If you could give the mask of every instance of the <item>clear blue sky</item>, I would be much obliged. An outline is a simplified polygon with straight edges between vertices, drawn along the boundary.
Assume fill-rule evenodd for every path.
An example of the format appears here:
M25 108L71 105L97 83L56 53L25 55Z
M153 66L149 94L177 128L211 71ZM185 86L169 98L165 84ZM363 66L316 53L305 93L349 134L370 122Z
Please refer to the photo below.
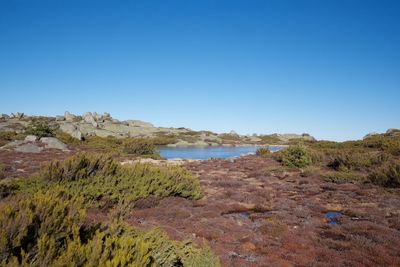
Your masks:
M400 1L337 0L315 1L286 0L268 1L185 1L122 1L0 0L0 113L20 111L30 114L51 115L62 114L66 110L80 114L86 111L110 112L112 116L121 119L133 118L152 122L159 126L188 127L194 129L208 129L219 132L234 130L240 133L308 132L318 138L335 140L356 139L371 131L383 132L390 127L400 127Z

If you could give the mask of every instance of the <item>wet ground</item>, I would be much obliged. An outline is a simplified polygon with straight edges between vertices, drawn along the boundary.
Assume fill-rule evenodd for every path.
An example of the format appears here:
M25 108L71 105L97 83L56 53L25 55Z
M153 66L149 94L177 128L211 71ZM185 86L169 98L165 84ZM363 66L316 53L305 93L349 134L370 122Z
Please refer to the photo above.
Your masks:
M158 226L165 230L172 238L192 240L200 244L207 243L220 258L223 266L400 266L400 190L386 190L378 187L366 185L325 183L319 176L302 177L297 170L285 170L272 159L265 159L254 156L247 156L233 160L214 160L193 162L185 165L199 178L204 189L204 198L198 201L193 201L176 197L170 197L159 201L151 198L138 201L128 216L128 222L143 229ZM8 174L16 176L27 175L37 170L43 162L56 158L61 159L73 153L54 152L40 153L35 155L2 151L0 155L0 161L7 165ZM95 220L106 220L108 214L89 213Z

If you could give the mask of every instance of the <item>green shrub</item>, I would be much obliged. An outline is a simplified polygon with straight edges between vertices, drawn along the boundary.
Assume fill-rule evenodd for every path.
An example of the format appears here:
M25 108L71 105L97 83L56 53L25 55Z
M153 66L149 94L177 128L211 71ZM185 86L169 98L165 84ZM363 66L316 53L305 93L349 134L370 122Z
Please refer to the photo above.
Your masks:
M157 155L158 153L154 144L149 139L141 138L128 138L124 140L122 144L122 152L124 153L133 155L138 156L153 155Z
M29 124L26 128L25 133L29 135L34 135L40 138L43 137L54 137L55 135L55 129L49 126L48 122L40 120L36 121L34 121Z
M376 170L369 174L367 178L369 182L373 183L374 184L386 187L400 187L400 162L398 161L392 161L386 163Z
M108 136L110 137L105 137L93 136L91 137L87 137L83 143L87 146L91 148L99 149L103 150L107 152L119 152L121 149L123 140L122 139L118 139L114 137Z
M261 147L256 150L256 155L257 155L261 157L268 157L271 153L268 147Z
M9 265L19 262L21 258L25 261L33 259L37 262L36 266L42 266L47 261L43 256L44 250L41 246L41 240L51 238L52 247L62 250L66 245L67 240L72 232L74 227L81 227L84 222L85 211L75 204L78 201L68 198L63 192L55 190L56 191L39 192L30 197L23 195L18 195L7 201L0 203L0 261L2 266Z
M72 198L66 191L62 191L58 186L45 192L38 192L29 197L25 195L18 195L0 203L0 266L66 266L127 266L220 266L218 260L212 253L208 247L199 248L194 246L189 242L179 242L170 240L165 233L158 229L142 232L120 221L99 227L95 225L90 225L86 219L85 212L81 205L81 200Z
M353 172L341 171L333 171L323 175L324 180L328 182L339 183L359 182L363 181L365 179L360 175L358 174Z
M119 164L115 161L108 155L95 155L84 153L80 153L69 158L62 162L58 161L52 161L44 168L42 172L42 176L45 180L52 181L73 181L81 179L86 179L91 176L100 175L115 175L119 166Z
M114 204L120 201L132 201L152 195L157 197L178 196L195 199L200 198L202 193L198 179L189 171L179 166L156 166L148 164L120 165L109 156L82 154L78 154L62 162L58 161L53 161L45 167L42 172L42 176L45 181L56 182L60 182L67 192L72 192L78 196L83 196L89 205L103 205Z
M312 159L311 155L309 151L305 146L299 145L293 145L295 146L290 146L275 153L273 153L274 158L275 158L284 165L290 167L294 167L303 168L311 164L312 163Z

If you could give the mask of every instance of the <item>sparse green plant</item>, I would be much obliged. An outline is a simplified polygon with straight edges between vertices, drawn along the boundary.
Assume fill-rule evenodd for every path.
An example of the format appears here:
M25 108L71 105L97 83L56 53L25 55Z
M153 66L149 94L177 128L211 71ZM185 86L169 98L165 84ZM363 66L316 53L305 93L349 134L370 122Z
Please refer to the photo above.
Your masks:
M256 155L260 156L261 157L266 157L270 156L271 153L268 147L261 147L256 150Z

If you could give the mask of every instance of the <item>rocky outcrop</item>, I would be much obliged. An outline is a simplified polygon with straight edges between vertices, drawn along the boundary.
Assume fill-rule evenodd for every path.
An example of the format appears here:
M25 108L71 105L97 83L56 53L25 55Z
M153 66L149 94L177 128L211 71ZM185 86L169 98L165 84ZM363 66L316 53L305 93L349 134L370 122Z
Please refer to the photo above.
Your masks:
M56 138L52 137L42 137L39 141L45 145L45 148L52 149L56 149L64 151L69 151L69 150L66 144L65 144Z
M67 153L69 150L66 144L65 144L56 138L52 137L44 137L40 139L33 135L29 135L23 140L16 140L9 143L1 147L0 148L1 149L9 150L13 150L17 152L28 153L39 153L46 149L54 149L61 150Z
M74 138L78 139L79 140L83 140L83 135L82 133L75 124L71 123L64 123L60 124L60 130L70 135Z
M75 120L76 116L72 114L67 111L64 113L64 117L66 121L73 122Z

